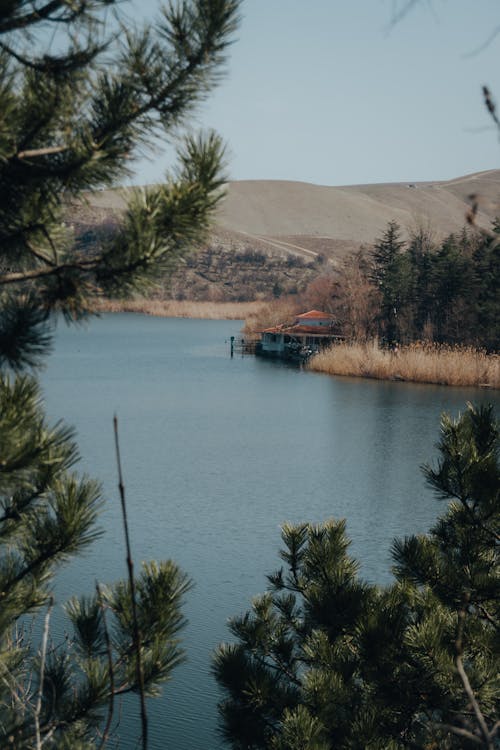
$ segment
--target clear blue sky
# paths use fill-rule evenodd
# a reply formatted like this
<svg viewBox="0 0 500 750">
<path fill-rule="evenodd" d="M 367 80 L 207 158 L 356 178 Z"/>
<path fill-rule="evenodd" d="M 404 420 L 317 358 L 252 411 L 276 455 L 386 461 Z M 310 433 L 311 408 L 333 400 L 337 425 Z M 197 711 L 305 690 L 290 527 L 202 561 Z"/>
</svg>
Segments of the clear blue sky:
<svg viewBox="0 0 500 750">
<path fill-rule="evenodd" d="M 421 0 L 398 23 L 391 23 L 405 0 L 243 0 L 241 26 L 230 52 L 225 80 L 198 112 L 194 127 L 216 129 L 229 145 L 229 179 L 284 179 L 331 185 L 447 179 L 499 166 L 500 147 L 498 135 L 484 107 L 480 87 L 487 83 L 500 102 L 500 34 L 487 43 L 500 23 L 500 7 L 497 0 Z M 135 183 L 160 181 L 169 156 L 157 154 L 152 162 L 139 161 Z M 147 0 L 147 8 L 154 8 L 154 0 Z"/>
</svg>

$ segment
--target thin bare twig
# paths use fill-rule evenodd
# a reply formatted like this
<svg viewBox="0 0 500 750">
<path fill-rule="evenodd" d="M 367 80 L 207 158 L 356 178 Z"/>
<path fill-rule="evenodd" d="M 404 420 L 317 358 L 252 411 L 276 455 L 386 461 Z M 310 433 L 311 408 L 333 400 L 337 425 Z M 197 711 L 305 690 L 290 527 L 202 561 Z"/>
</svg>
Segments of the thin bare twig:
<svg viewBox="0 0 500 750">
<path fill-rule="evenodd" d="M 395 26 L 409 13 L 419 0 L 406 0 L 402 7 L 394 11 L 393 16 L 391 20 L 391 26 Z"/>
<path fill-rule="evenodd" d="M 456 653 L 455 664 L 466 694 L 470 702 L 483 740 L 484 746 L 488 750 L 494 750 L 493 740 L 496 733 L 496 727 L 490 732 L 471 685 L 464 667 L 462 658 L 463 654 L 463 635 L 465 620 L 467 609 L 470 599 L 470 595 L 467 591 L 463 596 L 462 605 L 458 613 L 458 617 L 457 636 L 455 644 Z"/>
<path fill-rule="evenodd" d="M 48 147 L 43 148 L 20 151 L 15 155 L 17 159 L 22 160 L 42 156 L 62 153 L 68 150 L 70 146 L 64 145 Z"/>
<path fill-rule="evenodd" d="M 99 749 L 100 750 L 104 747 L 109 737 L 114 711 L 114 699 L 115 691 L 114 672 L 112 651 L 110 638 L 106 619 L 105 606 L 103 602 L 101 590 L 98 582 L 96 580 L 96 589 L 98 601 L 102 616 L 107 655 L 108 659 L 108 669 L 110 685 L 110 695 L 108 707 L 108 714 L 107 719 Z"/>
<path fill-rule="evenodd" d="M 486 609 L 483 605 L 476 605 L 478 610 L 481 614 L 483 618 L 487 620 L 497 631 L 500 630 L 499 623 L 495 619 Z"/>
<path fill-rule="evenodd" d="M 500 33 L 500 26 L 496 26 L 490 34 L 485 41 L 484 41 L 478 46 L 470 52 L 462 56 L 465 58 L 470 58 L 476 56 L 490 46 L 491 44 Z"/>
<path fill-rule="evenodd" d="M 41 655 L 40 672 L 38 693 L 37 698 L 34 715 L 36 738 L 36 750 L 42 750 L 42 744 L 40 726 L 40 718 L 42 703 L 44 678 L 46 655 L 49 631 L 50 618 L 53 606 L 53 598 L 51 596 L 45 618 L 41 649 Z"/>
<path fill-rule="evenodd" d="M 478 745 L 482 745 L 482 740 L 474 734 L 468 730 L 448 724 L 435 724 L 436 728 L 443 729 Z"/>
<path fill-rule="evenodd" d="M 57 264 L 46 257 L 40 252 L 34 248 L 32 244 L 27 240 L 25 240 L 26 246 L 29 250 L 33 256 L 44 263 L 48 264 L 54 268 Z M 49 241 L 51 245 L 53 252 L 54 250 L 53 244 L 49 236 L 48 238 L 45 231 L 43 232 L 46 237 Z"/>
<path fill-rule="evenodd" d="M 139 688 L 140 698 L 142 733 L 142 746 L 143 750 L 147 750 L 148 738 L 148 728 L 145 695 L 144 676 L 142 661 L 141 635 L 138 622 L 135 589 L 134 570 L 130 544 L 125 495 L 125 489 L 123 481 L 119 444 L 118 427 L 118 420 L 116 414 L 113 419 L 118 477 L 118 486 L 121 503 L 126 546 L 127 556 L 127 564 L 131 597 L 133 622 L 133 629 L 134 647 L 136 651 L 136 671 Z"/>
</svg>

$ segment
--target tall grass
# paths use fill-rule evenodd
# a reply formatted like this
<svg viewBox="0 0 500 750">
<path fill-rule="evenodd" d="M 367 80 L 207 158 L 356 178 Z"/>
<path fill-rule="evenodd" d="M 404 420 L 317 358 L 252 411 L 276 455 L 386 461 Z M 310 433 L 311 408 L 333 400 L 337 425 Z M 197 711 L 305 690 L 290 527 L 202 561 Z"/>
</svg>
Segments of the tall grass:
<svg viewBox="0 0 500 750">
<path fill-rule="evenodd" d="M 401 348 L 397 353 L 380 348 L 376 342 L 363 344 L 345 343 L 336 345 L 314 356 L 309 362 L 308 367 L 312 370 L 333 375 L 355 376 L 380 379 L 393 379 L 414 382 L 461 386 L 477 386 L 500 388 L 500 356 L 487 354 L 483 351 L 467 347 L 454 347 L 431 344 L 415 344 Z"/>
<path fill-rule="evenodd" d="M 243 320 L 257 312 L 262 307 L 263 303 L 259 301 L 253 302 L 220 302 L 161 300 L 152 300 L 141 298 L 126 300 L 115 300 L 103 299 L 98 301 L 94 306 L 95 312 L 131 312 L 163 317 L 176 317 L 185 318 Z"/>
</svg>

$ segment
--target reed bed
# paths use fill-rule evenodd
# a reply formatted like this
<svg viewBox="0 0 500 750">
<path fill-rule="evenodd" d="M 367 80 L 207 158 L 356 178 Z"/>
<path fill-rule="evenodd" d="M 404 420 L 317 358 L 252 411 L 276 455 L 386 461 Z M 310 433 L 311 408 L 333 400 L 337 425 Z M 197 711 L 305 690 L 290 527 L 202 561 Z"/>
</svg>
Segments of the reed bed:
<svg viewBox="0 0 500 750">
<path fill-rule="evenodd" d="M 117 300 L 101 299 L 94 307 L 95 312 L 130 312 L 162 317 L 177 317 L 182 318 L 242 320 L 258 312 L 264 303 L 258 301 L 248 302 L 218 302 L 162 300 L 153 300 L 141 298 L 127 300 Z"/>
<path fill-rule="evenodd" d="M 344 343 L 336 345 L 314 356 L 308 364 L 310 370 L 334 375 L 353 376 L 455 386 L 466 386 L 500 388 L 500 356 L 491 354 L 469 347 L 455 347 L 432 344 L 414 344 L 401 348 L 396 352 L 380 348 L 376 341 L 368 343 Z"/>
</svg>

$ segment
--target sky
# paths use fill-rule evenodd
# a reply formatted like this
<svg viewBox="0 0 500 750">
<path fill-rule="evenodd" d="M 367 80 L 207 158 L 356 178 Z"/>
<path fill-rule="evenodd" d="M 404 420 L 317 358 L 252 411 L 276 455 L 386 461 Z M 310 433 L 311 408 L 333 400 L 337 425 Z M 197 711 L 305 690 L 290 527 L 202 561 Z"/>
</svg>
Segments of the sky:
<svg viewBox="0 0 500 750">
<path fill-rule="evenodd" d="M 335 186 L 366 183 L 444 180 L 499 167 L 500 147 L 498 133 L 482 102 L 481 86 L 487 84 L 500 103 L 500 7 L 497 0 L 419 0 L 398 20 L 406 0 L 243 0 L 241 24 L 229 53 L 225 77 L 191 122 L 193 129 L 216 129 L 228 146 L 228 175 L 231 180 L 290 180 Z M 152 159 L 138 161 L 133 182 L 141 184 L 161 181 L 172 154 L 159 150 Z M 154 0 L 142 0 L 141 11 L 154 9 Z"/>
</svg>

